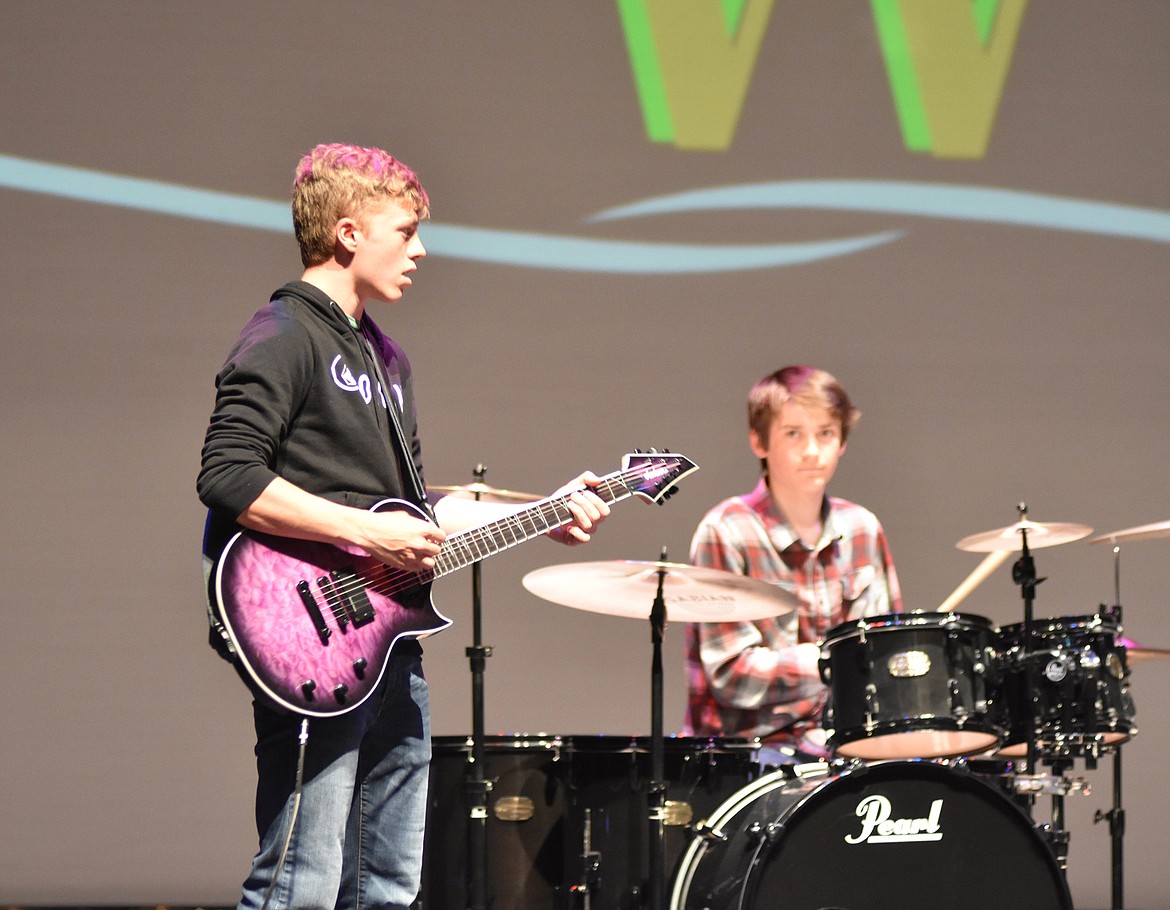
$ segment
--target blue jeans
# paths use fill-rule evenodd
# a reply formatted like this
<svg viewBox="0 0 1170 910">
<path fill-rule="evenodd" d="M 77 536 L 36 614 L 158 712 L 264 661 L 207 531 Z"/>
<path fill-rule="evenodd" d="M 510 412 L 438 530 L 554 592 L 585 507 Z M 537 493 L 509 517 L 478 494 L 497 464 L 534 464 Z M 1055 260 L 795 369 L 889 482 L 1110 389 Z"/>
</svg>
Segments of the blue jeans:
<svg viewBox="0 0 1170 910">
<path fill-rule="evenodd" d="M 408 642 L 392 651 L 382 682 L 361 706 L 340 716 L 310 719 L 300 807 L 285 862 L 280 871 L 275 868 L 286 840 L 293 808 L 301 716 L 276 711 L 259 701 L 254 702 L 258 780 L 255 814 L 261 844 L 244 887 L 239 910 L 259 910 L 276 871 L 280 875 L 268 905 L 271 910 L 315 910 L 392 908 L 406 910 L 414 899 L 420 883 L 429 762 L 431 749 L 428 692 L 417 644 Z"/>
</svg>

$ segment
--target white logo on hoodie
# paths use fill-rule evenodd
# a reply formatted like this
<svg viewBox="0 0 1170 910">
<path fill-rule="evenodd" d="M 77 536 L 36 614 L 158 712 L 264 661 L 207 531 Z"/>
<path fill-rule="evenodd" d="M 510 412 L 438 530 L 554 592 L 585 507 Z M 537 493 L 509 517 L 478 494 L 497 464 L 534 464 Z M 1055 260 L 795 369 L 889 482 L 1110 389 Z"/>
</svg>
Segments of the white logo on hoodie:
<svg viewBox="0 0 1170 910">
<path fill-rule="evenodd" d="M 331 363 L 331 373 L 334 383 L 342 390 L 348 392 L 357 392 L 367 404 L 371 403 L 373 384 L 369 376 L 364 373 L 355 379 L 354 375 L 348 366 L 342 362 L 342 356 L 338 354 Z M 396 382 L 392 387 L 398 406 L 399 414 L 403 411 L 404 402 L 401 388 Z M 377 387 L 379 400 L 382 406 L 389 409 L 389 404 L 379 382 Z"/>
<path fill-rule="evenodd" d="M 331 374 L 334 382 L 341 390 L 349 392 L 357 392 L 368 405 L 372 399 L 372 385 L 369 376 L 363 372 L 356 380 L 349 367 L 342 362 L 342 358 L 339 353 L 331 363 Z"/>
</svg>

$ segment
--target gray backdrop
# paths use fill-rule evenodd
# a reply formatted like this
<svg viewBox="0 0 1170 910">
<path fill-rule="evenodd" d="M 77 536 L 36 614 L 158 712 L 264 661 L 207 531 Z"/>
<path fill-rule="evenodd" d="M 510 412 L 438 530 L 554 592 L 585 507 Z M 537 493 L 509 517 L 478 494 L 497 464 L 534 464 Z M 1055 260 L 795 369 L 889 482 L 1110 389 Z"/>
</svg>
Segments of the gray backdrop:
<svg viewBox="0 0 1170 910">
<path fill-rule="evenodd" d="M 7 904 L 234 903 L 253 845 L 250 704 L 235 674 L 206 647 L 197 553 L 203 515 L 192 490 L 216 370 L 242 323 L 276 286 L 300 273 L 294 242 L 280 221 L 296 157 L 319 140 L 381 144 L 418 169 L 434 201 L 428 256 L 404 302 L 372 312 L 412 353 L 421 403 L 427 476 L 432 483 L 465 483 L 481 461 L 494 485 L 544 494 L 586 467 L 605 474 L 633 447 L 673 447 L 703 466 L 663 508 L 622 503 L 591 547 L 570 551 L 543 540 L 484 564 L 488 731 L 646 734 L 650 730 L 648 625 L 539 602 L 520 586 L 526 571 L 570 560 L 685 558 L 692 529 L 707 507 L 754 484 L 756 467 L 746 444 L 742 400 L 755 378 L 789 362 L 811 362 L 835 372 L 865 411 L 833 489 L 874 509 L 888 529 L 908 608 L 933 610 L 980 561 L 954 542 L 1013 522 L 1022 499 L 1036 520 L 1084 523 L 1101 533 L 1170 518 L 1166 488 L 1167 336 L 1170 7 L 1162 1 L 1033 0 L 1027 5 L 986 153 L 962 159 L 909 152 L 902 139 L 870 7 L 855 1 L 747 3 L 749 15 L 771 11 L 732 140 L 726 150 L 687 150 L 647 139 L 616 4 L 513 1 L 491 3 L 127 3 L 6 3 L 0 10 L 0 210 L 6 322 L 2 340 L 5 633 L 0 640 L 0 900 Z M 1132 675 L 1140 735 L 1124 748 L 1128 904 L 1164 907 L 1168 662 L 1150 661 Z M 470 731 L 470 572 L 438 583 L 435 599 L 457 625 L 427 644 L 436 734 Z M 1037 552 L 1039 616 L 1083 615 L 1114 599 L 1114 553 L 1083 541 Z M 595 213 L 647 198 L 744 184 L 860 180 L 843 203 L 743 204 L 596 221 Z M 1166 568 L 1170 539 L 1124 545 L 1120 569 L 1126 633 L 1145 645 L 1170 646 Z M 1111 803 L 1109 762 L 1085 775 L 1094 793 L 1069 799 L 1070 879 L 1078 907 L 1109 905 L 1109 841 L 1091 816 Z M 707 261 L 726 246 L 803 244 L 879 234 L 889 241 L 847 254 L 755 268 Z M 1078 222 L 1060 221 L 1042 201 L 1013 197 L 993 213 L 953 201 L 930 213 L 920 201 L 928 184 L 1033 194 L 1089 204 Z M 1023 618 L 1008 563 L 959 607 L 1002 624 Z M 666 637 L 666 722 L 677 731 L 683 711 L 682 628 L 672 624 Z M 632 244 L 690 245 L 682 272 L 660 251 Z M 196 215 L 209 190 L 230 195 L 218 214 Z M 891 181 L 910 181 L 892 205 L 874 202 Z M 564 260 L 553 260 L 545 238 L 572 240 Z"/>
</svg>

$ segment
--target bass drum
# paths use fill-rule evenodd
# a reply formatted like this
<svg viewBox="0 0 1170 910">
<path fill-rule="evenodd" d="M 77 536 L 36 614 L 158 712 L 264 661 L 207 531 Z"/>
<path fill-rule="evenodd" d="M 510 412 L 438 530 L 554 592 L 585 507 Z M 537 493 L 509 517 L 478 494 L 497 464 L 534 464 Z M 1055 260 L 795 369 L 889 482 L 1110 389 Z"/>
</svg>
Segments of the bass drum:
<svg viewBox="0 0 1170 910">
<path fill-rule="evenodd" d="M 851 766 L 801 765 L 772 772 L 730 797 L 698 829 L 676 872 L 671 895 L 671 910 L 929 910 L 1014 910 L 1073 910 L 1065 880 L 1051 852 L 1025 812 L 994 787 L 963 768 L 930 761 L 893 761 Z"/>
</svg>

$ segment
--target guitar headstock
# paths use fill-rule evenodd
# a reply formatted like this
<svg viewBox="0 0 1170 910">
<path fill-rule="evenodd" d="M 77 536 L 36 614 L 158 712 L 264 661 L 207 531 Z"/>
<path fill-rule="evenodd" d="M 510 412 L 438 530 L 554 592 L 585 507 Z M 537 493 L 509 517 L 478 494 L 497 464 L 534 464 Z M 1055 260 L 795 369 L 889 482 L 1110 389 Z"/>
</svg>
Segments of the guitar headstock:
<svg viewBox="0 0 1170 910">
<path fill-rule="evenodd" d="M 622 481 L 631 492 L 648 502 L 663 503 L 677 491 L 676 483 L 684 477 L 700 468 L 685 456 L 675 453 L 662 452 L 652 449 L 646 452 L 638 450 L 623 457 Z"/>
</svg>

